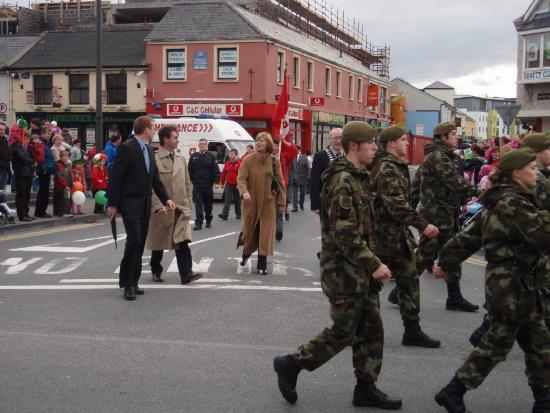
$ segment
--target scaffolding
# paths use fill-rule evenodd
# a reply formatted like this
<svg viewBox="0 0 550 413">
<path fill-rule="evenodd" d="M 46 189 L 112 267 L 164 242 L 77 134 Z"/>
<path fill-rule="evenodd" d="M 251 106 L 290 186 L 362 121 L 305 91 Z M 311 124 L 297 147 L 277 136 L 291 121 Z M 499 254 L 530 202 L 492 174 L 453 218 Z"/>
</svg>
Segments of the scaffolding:
<svg viewBox="0 0 550 413">
<path fill-rule="evenodd" d="M 372 70 L 383 79 L 389 80 L 390 47 L 386 45 L 382 46 L 376 46 L 369 42 L 362 23 L 354 17 L 346 16 L 344 11 L 327 4 L 326 0 L 232 0 L 237 4 L 244 7 L 257 14 L 279 23 L 298 32 L 317 39 L 357 59 L 365 66 Z"/>
</svg>

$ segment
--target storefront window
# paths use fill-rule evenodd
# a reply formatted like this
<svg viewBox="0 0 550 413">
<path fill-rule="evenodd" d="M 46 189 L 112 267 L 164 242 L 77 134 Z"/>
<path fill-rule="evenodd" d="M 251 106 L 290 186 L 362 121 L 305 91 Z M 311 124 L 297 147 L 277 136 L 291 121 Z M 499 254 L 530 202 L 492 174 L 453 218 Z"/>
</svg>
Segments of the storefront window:
<svg viewBox="0 0 550 413">
<path fill-rule="evenodd" d="M 526 63 L 526 68 L 540 68 L 540 35 L 533 35 L 527 37 L 526 42 L 526 55 L 525 59 Z"/>
</svg>

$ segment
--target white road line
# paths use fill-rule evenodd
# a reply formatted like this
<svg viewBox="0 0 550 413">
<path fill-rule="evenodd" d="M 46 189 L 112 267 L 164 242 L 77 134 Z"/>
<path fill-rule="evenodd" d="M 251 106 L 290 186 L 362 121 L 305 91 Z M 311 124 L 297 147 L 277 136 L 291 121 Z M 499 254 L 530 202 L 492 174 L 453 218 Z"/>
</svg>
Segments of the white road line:
<svg viewBox="0 0 550 413">
<path fill-rule="evenodd" d="M 228 233 L 200 240 L 189 243 L 190 246 L 199 244 L 204 243 L 209 241 L 223 238 L 241 233 L 239 232 L 232 232 Z"/>
<path fill-rule="evenodd" d="M 225 285 L 203 284 L 175 285 L 165 284 L 148 284 L 140 286 L 146 290 L 153 289 L 201 289 L 224 290 L 255 290 L 278 291 L 320 292 L 322 288 L 312 287 L 293 287 L 275 286 L 253 285 Z M 9 291 L 27 290 L 28 291 L 51 290 L 90 290 L 119 289 L 119 287 L 111 284 L 89 285 L 70 285 L 66 284 L 64 285 L 0 285 L 0 290 Z"/>
<path fill-rule="evenodd" d="M 42 252 L 49 252 L 72 253 L 79 253 L 77 254 L 85 253 L 104 246 L 114 243 L 114 239 L 109 239 L 109 240 L 96 244 L 86 247 L 77 247 L 55 246 L 51 246 L 47 245 L 26 247 L 22 248 L 10 249 L 10 251 Z M 118 240 L 120 241 L 126 238 L 126 234 L 118 236 Z"/>
<path fill-rule="evenodd" d="M 102 283 L 111 282 L 116 283 L 120 280 L 117 278 L 85 278 L 81 279 L 63 279 L 58 282 L 64 284 L 70 283 L 68 284 L 74 283 L 78 284 L 79 283 Z M 202 278 L 193 282 L 196 283 L 232 283 L 245 282 L 240 280 L 224 278 Z"/>
</svg>

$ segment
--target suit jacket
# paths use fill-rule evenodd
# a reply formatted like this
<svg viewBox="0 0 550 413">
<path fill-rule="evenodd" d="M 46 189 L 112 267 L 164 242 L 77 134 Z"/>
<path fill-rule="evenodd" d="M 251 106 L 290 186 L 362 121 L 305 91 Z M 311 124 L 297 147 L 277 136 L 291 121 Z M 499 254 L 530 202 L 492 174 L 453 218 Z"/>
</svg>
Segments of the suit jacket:
<svg viewBox="0 0 550 413">
<path fill-rule="evenodd" d="M 309 162 L 306 155 L 302 154 L 298 154 L 294 159 L 292 163 L 293 184 L 302 185 L 307 185 L 307 180 L 309 176 L 310 170 Z"/>
<path fill-rule="evenodd" d="M 314 156 L 310 176 L 310 190 L 311 210 L 320 210 L 321 206 L 320 195 L 322 188 L 322 182 L 321 178 L 323 173 L 330 165 L 334 158 L 329 146 L 327 148 L 318 152 Z"/>
<path fill-rule="evenodd" d="M 148 174 L 143 153 L 135 136 L 119 146 L 116 157 L 116 162 L 114 162 L 110 173 L 107 193 L 108 201 L 108 206 L 117 208 L 119 213 L 126 218 L 137 218 L 149 216 L 151 209 L 151 199 L 153 189 L 161 202 L 165 205 L 169 198 L 165 188 L 160 179 L 153 152 L 150 147 L 146 146 L 149 153 L 150 165 L 150 170 Z"/>
</svg>

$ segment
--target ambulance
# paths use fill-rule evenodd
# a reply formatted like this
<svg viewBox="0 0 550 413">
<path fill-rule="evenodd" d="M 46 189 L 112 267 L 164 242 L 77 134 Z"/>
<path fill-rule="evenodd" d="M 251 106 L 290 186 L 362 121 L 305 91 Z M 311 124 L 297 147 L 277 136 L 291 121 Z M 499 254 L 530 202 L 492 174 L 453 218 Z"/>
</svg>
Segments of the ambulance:
<svg viewBox="0 0 550 413">
<path fill-rule="evenodd" d="M 200 139 L 206 139 L 208 143 L 208 150 L 215 158 L 221 173 L 229 154 L 229 150 L 236 149 L 240 158 L 245 152 L 249 144 L 254 145 L 254 140 L 246 130 L 241 125 L 236 122 L 225 119 L 202 116 L 197 118 L 188 117 L 164 119 L 153 117 L 157 130 L 164 126 L 169 124 L 175 126 L 179 133 L 179 141 L 178 150 L 188 161 L 191 155 L 198 150 L 198 143 Z M 221 199 L 223 195 L 223 188 L 218 189 L 214 188 L 214 199 Z M 152 146 L 158 146 L 159 142 L 157 134 L 152 141 Z"/>
</svg>

